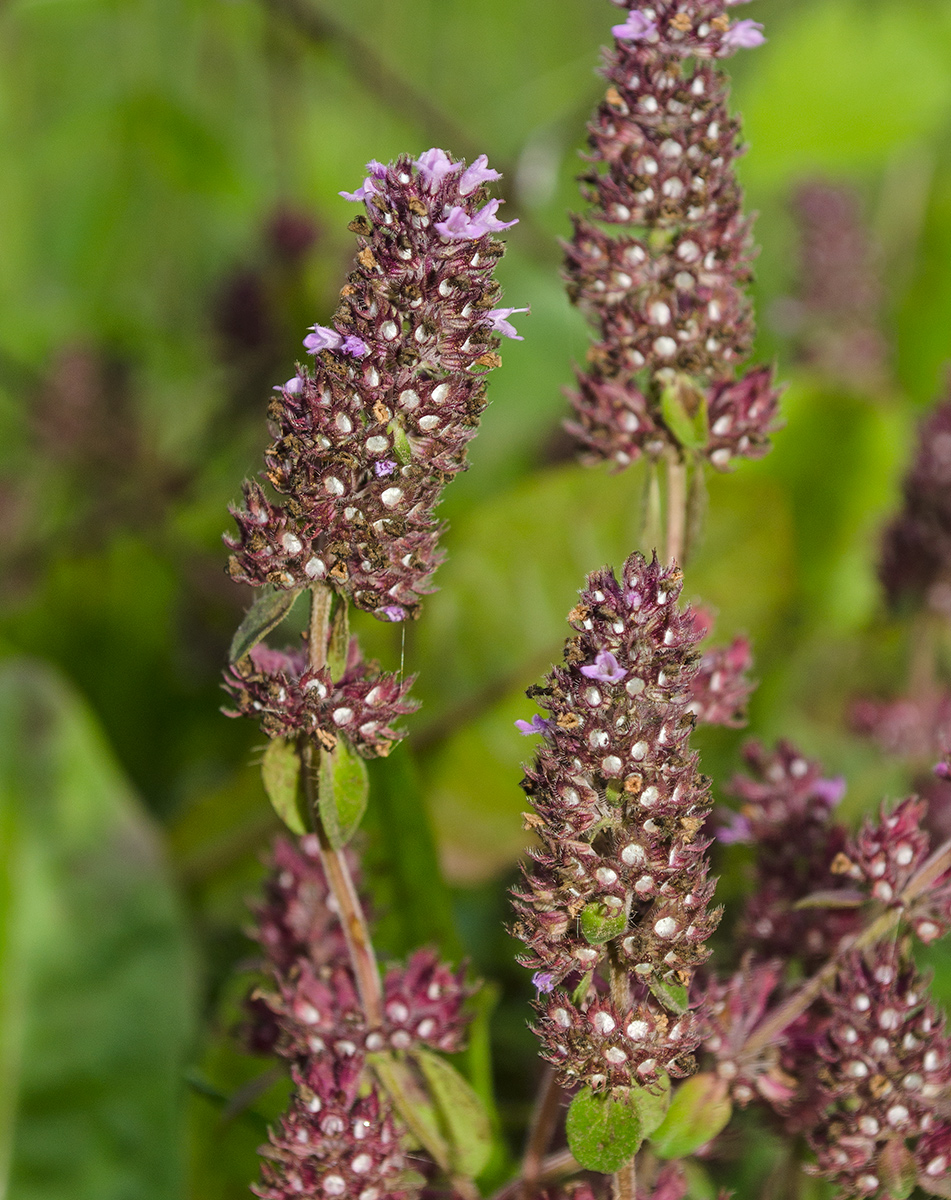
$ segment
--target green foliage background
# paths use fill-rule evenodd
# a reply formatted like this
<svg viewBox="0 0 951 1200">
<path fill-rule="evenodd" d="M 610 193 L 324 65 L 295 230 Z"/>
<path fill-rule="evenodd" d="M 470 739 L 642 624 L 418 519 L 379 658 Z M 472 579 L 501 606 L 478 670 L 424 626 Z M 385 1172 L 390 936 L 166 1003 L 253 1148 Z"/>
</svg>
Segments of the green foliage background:
<svg viewBox="0 0 951 1200">
<path fill-rule="evenodd" d="M 235 1048 L 247 908 L 274 823 L 254 765 L 262 746 L 253 728 L 220 716 L 219 666 L 248 597 L 222 574 L 226 507 L 260 459 L 268 389 L 289 375 L 306 325 L 329 318 L 351 252 L 350 207 L 336 192 L 359 184 L 364 162 L 438 145 L 504 168 L 502 192 L 521 215 L 501 270 L 510 304 L 533 306 L 496 377 L 469 473 L 449 489 L 447 561 L 421 623 L 406 633 L 360 620 L 360 636 L 389 665 L 418 673 L 422 708 L 401 751 L 373 768 L 365 845 L 385 956 L 433 940 L 490 979 L 466 1066 L 486 1097 L 496 1074 L 498 1147 L 487 1179 L 502 1177 L 530 1102 L 531 1046 L 524 1029 L 528 989 L 505 933 L 504 885 L 523 844 L 519 762 L 529 753 L 512 722 L 531 711 L 522 694 L 559 651 L 566 613 L 585 572 L 635 547 L 643 480 L 637 467 L 618 477 L 574 466 L 559 431 L 572 361 L 584 357 L 587 332 L 561 292 L 557 238 L 566 234 L 584 122 L 601 89 L 593 68 L 616 12 L 601 0 L 7 0 L 0 9 L 0 1193 L 11 1200 L 224 1200 L 245 1195 L 267 1119 L 281 1108 L 283 1086 Z M 856 689 L 899 689 L 909 631 L 885 617 L 874 571 L 877 531 L 895 500 L 916 417 L 938 393 L 951 348 L 951 9 L 945 0 L 759 0 L 743 14 L 766 22 L 769 44 L 730 62 L 751 151 L 741 168 L 763 250 L 758 269 L 759 356 L 779 361 L 787 424 L 769 458 L 712 481 L 707 533 L 685 588 L 719 610 L 718 635 L 750 634 L 758 657 L 751 732 L 766 739 L 788 734 L 850 781 L 846 810 L 854 816 L 909 786 L 909 771 L 847 733 L 844 710 Z M 794 284 L 795 234 L 787 205 L 792 187 L 816 173 L 857 186 L 881 248 L 893 382 L 870 396 L 799 370 L 769 317 Z M 722 796 L 742 735 L 704 733 L 704 765 Z M 312 222 L 313 244 L 282 258 L 272 233 L 280 213 Z M 759 1194 L 770 1164 L 754 1154 L 728 1176 L 744 1195 Z"/>
</svg>

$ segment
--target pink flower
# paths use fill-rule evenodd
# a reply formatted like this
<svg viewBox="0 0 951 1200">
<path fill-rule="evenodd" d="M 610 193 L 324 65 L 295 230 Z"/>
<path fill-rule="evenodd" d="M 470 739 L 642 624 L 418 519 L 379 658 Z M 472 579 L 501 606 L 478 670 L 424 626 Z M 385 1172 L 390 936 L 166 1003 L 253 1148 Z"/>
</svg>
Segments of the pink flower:
<svg viewBox="0 0 951 1200">
<path fill-rule="evenodd" d="M 493 330 L 503 336 L 516 340 L 525 340 L 522 336 L 518 335 L 514 326 L 506 319 L 514 313 L 528 313 L 530 308 L 500 308 L 489 311 L 486 315 L 491 322 Z"/>
<path fill-rule="evenodd" d="M 582 674 L 589 678 L 596 679 L 603 682 L 619 682 L 625 678 L 628 673 L 627 669 L 622 668 L 613 653 L 603 650 L 597 654 L 594 665 L 585 666 L 580 668 Z"/>
<path fill-rule="evenodd" d="M 435 223 L 434 228 L 444 237 L 450 240 L 474 240 L 486 235 L 506 229 L 517 223 L 517 219 L 509 222 L 501 222 L 494 216 L 500 205 L 498 198 L 488 203 L 472 217 L 461 206 L 452 206 L 443 220 Z"/>
<path fill-rule="evenodd" d="M 650 20 L 638 11 L 631 11 L 623 24 L 613 26 L 611 31 L 614 36 L 621 40 L 642 40 L 657 32 L 656 22 Z"/>
<path fill-rule="evenodd" d="M 435 192 L 446 177 L 460 170 L 464 164 L 457 162 L 453 162 L 446 152 L 438 148 L 432 148 L 422 154 L 415 164 L 426 182 L 427 187 L 430 192 Z M 483 165 L 487 161 L 486 157 L 482 156 Z M 498 178 L 497 174 L 493 177 Z"/>
<path fill-rule="evenodd" d="M 314 331 L 305 337 L 303 344 L 309 353 L 316 354 L 325 349 L 334 350 L 340 349 L 344 341 L 343 337 L 333 328 L 316 325 L 310 328 Z"/>
<path fill-rule="evenodd" d="M 535 714 L 530 721 L 518 720 L 514 723 L 523 736 L 545 733 L 548 727 L 549 722 L 543 718 L 539 714 Z"/>
<path fill-rule="evenodd" d="M 466 169 L 460 178 L 458 186 L 460 194 L 464 196 L 468 195 L 484 182 L 489 182 L 501 178 L 500 173 L 487 167 L 487 157 L 484 153 L 478 157 L 473 164 Z"/>
<path fill-rule="evenodd" d="M 763 33 L 764 26 L 760 23 L 750 19 L 745 19 L 738 22 L 730 28 L 724 36 L 722 42 L 723 46 L 730 49 L 754 48 L 763 44 L 766 40 Z"/>
</svg>

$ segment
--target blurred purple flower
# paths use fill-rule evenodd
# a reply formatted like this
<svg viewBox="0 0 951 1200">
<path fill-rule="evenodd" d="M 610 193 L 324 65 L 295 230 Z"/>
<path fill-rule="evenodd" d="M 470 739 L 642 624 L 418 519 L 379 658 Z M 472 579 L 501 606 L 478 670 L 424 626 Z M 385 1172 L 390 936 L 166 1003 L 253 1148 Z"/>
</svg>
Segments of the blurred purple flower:
<svg viewBox="0 0 951 1200">
<path fill-rule="evenodd" d="M 754 48 L 763 44 L 766 40 L 763 32 L 764 26 L 760 23 L 750 19 L 745 19 L 738 22 L 727 31 L 723 38 L 723 46 L 732 49 Z"/>
<path fill-rule="evenodd" d="M 613 26 L 611 31 L 614 36 L 619 39 L 632 41 L 645 39 L 658 30 L 656 22 L 650 20 L 638 11 L 631 11 L 624 23 Z"/>
<path fill-rule="evenodd" d="M 535 714 L 530 721 L 518 720 L 514 723 L 523 736 L 529 736 L 546 732 L 548 727 L 549 722 L 538 714 Z"/>
</svg>

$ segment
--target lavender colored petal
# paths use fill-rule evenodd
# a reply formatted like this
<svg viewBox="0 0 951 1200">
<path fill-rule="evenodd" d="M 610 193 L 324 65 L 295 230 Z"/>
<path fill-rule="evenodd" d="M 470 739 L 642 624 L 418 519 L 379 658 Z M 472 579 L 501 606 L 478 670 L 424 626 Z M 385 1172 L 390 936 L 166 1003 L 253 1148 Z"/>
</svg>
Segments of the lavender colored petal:
<svg viewBox="0 0 951 1200">
<path fill-rule="evenodd" d="M 753 832 L 751 824 L 748 818 L 740 813 L 729 811 L 727 818 L 727 823 L 716 829 L 716 839 L 724 844 L 739 844 L 748 843 L 753 840 Z"/>
<path fill-rule="evenodd" d="M 502 308 L 490 310 L 486 315 L 491 322 L 493 330 L 503 336 L 516 340 L 525 340 L 522 336 L 518 334 L 515 327 L 506 319 L 514 313 L 528 313 L 530 308 Z"/>
<path fill-rule="evenodd" d="M 760 23 L 750 19 L 745 19 L 738 22 L 727 31 L 722 40 L 723 46 L 733 49 L 754 48 L 763 44 L 766 40 L 763 32 L 764 26 Z"/>
<path fill-rule="evenodd" d="M 545 972 L 535 972 L 532 977 L 532 984 L 540 994 L 547 994 L 553 991 L 555 984 L 554 977 L 551 973 Z"/>
<path fill-rule="evenodd" d="M 389 460 L 382 460 L 374 464 L 374 472 L 377 478 L 385 477 L 393 473 L 397 466 L 396 462 Z"/>
<path fill-rule="evenodd" d="M 641 13 L 636 11 L 631 11 L 623 24 L 613 26 L 611 32 L 617 38 L 623 40 L 641 40 L 648 37 L 657 31 L 657 23 L 650 20 Z"/>
<path fill-rule="evenodd" d="M 405 619 L 406 615 L 406 610 L 402 607 L 398 605 L 388 605 L 379 610 L 390 622 L 399 622 Z"/>
<path fill-rule="evenodd" d="M 519 731 L 524 737 L 546 732 L 549 722 L 538 714 L 534 714 L 531 721 L 516 720 L 515 724 Z"/>
<path fill-rule="evenodd" d="M 589 678 L 596 679 L 603 682 L 619 682 L 627 676 L 628 670 L 621 667 L 613 653 L 602 649 L 597 655 L 594 664 L 580 668 L 582 674 Z"/>
<path fill-rule="evenodd" d="M 426 182 L 427 187 L 430 192 L 436 191 L 444 179 L 462 168 L 464 164 L 454 162 L 442 149 L 432 148 L 422 154 L 415 164 Z"/>
<path fill-rule="evenodd" d="M 483 153 L 463 173 L 458 182 L 459 193 L 464 196 L 468 195 L 484 182 L 489 182 L 501 178 L 501 174 L 487 166 L 487 156 Z"/>
<path fill-rule="evenodd" d="M 369 348 L 362 338 L 355 335 L 348 335 L 344 341 L 342 346 L 343 352 L 354 357 L 362 357 L 369 353 Z"/>
<path fill-rule="evenodd" d="M 816 782 L 812 790 L 813 795 L 824 802 L 831 808 L 837 806 L 846 792 L 846 781 L 844 777 L 840 776 L 832 779 L 821 779 Z"/>
<path fill-rule="evenodd" d="M 313 332 L 308 334 L 303 341 L 304 346 L 310 353 L 315 354 L 325 349 L 336 350 L 340 348 L 343 343 L 343 337 L 333 328 L 316 325 L 312 327 Z"/>
</svg>

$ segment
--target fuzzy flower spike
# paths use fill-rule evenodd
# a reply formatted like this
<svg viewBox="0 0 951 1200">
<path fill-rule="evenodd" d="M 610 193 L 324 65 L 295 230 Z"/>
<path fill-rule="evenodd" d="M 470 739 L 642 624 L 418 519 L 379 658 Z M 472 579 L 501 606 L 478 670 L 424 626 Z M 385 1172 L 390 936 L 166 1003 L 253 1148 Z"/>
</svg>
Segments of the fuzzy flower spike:
<svg viewBox="0 0 951 1200">
<path fill-rule="evenodd" d="M 635 554 L 626 563 L 619 581 L 608 568 L 591 574 L 569 619 L 575 634 L 567 641 L 564 660 L 532 694 L 547 713 L 539 752 L 523 783 L 534 810 L 526 819 L 541 841 L 524 870 L 525 886 L 515 894 L 516 932 L 528 949 L 521 961 L 535 973 L 542 1055 L 556 1066 L 565 1085 L 583 1083 L 595 1089 L 653 1083 L 661 1072 L 689 1074 L 698 1037 L 695 1013 L 675 1015 L 664 1004 L 670 988 L 688 986 L 693 968 L 707 957 L 706 943 L 719 917 L 708 908 L 714 885 L 707 877 L 706 840 L 699 834 L 710 811 L 709 782 L 701 776 L 687 742 L 695 720 L 688 708 L 701 632 L 690 610 L 678 607 L 682 573 Z"/>
<path fill-rule="evenodd" d="M 574 219 L 574 236 L 566 248 L 566 277 L 569 297 L 583 309 L 597 332 L 572 400 L 576 416 L 568 426 L 592 462 L 605 459 L 622 468 L 645 452 L 653 458 L 687 448 L 724 470 L 738 457 L 759 457 L 768 450 L 768 435 L 776 424 L 778 397 L 769 368 L 757 368 L 738 380 L 735 374 L 750 352 L 754 327 L 745 288 L 750 279 L 750 220 L 745 217 L 733 163 L 740 152 L 739 125 L 728 113 L 728 80 L 719 60 L 764 41 L 761 25 L 751 20 L 731 21 L 725 0 L 658 0 L 650 6 L 631 4 L 625 21 L 613 27 L 615 44 L 606 54 L 604 73 L 610 86 L 589 128 L 589 168 L 582 178 L 590 210 Z"/>
<path fill-rule="evenodd" d="M 508 319 L 517 309 L 496 307 L 502 293 L 493 273 L 504 246 L 493 235 L 516 224 L 498 218 L 499 200 L 489 198 L 485 185 L 499 177 L 482 155 L 470 167 L 434 147 L 414 161 L 403 157 L 387 167 L 372 161 L 362 187 L 344 196 L 366 208 L 349 226 L 358 236 L 358 254 L 330 326 L 315 325 L 303 342 L 314 362 L 280 388 L 268 411 L 274 440 L 267 453 L 265 478 L 283 499 L 274 504 L 257 481 L 244 484 L 245 504 L 233 511 L 239 534 L 226 540 L 233 551 L 228 570 L 237 581 L 297 590 L 323 581 L 382 620 L 398 621 L 418 615 L 420 597 L 433 589 L 429 580 L 442 558 L 437 545 L 441 527 L 433 513 L 444 484 L 465 467 L 465 452 L 485 405 L 485 373 L 499 364 L 500 338 L 518 336 Z"/>
</svg>

